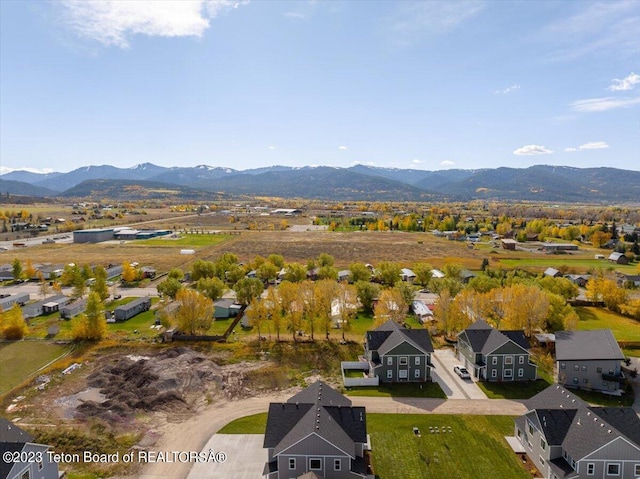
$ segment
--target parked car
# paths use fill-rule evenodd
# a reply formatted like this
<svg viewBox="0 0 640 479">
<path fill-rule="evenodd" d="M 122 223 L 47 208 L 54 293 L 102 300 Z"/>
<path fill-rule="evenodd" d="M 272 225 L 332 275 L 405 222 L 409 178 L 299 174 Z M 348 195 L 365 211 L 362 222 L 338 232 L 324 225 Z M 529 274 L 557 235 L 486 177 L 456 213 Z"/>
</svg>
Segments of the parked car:
<svg viewBox="0 0 640 479">
<path fill-rule="evenodd" d="M 470 379 L 470 375 L 467 369 L 464 367 L 460 365 L 455 365 L 453 369 L 454 369 L 454 371 L 460 378 L 465 379 Z"/>
</svg>

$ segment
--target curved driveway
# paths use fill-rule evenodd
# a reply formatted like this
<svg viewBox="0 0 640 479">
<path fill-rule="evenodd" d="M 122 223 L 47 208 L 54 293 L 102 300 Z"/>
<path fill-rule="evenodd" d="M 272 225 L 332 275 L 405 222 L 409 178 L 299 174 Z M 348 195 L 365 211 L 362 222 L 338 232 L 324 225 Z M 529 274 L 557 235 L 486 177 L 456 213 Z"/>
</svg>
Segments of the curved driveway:
<svg viewBox="0 0 640 479">
<path fill-rule="evenodd" d="M 178 424 L 167 424 L 162 431 L 162 437 L 152 449 L 156 451 L 202 451 L 211 437 L 226 424 L 238 418 L 267 411 L 269 403 L 286 401 L 292 394 L 291 390 L 274 395 L 245 399 L 213 404 L 186 421 Z M 503 400 L 468 400 L 419 398 L 349 397 L 355 406 L 365 406 L 368 412 L 375 413 L 419 414 L 466 414 L 489 415 L 520 415 L 525 413 L 526 409 L 521 401 Z M 193 463 L 146 463 L 136 477 L 143 479 L 185 479 L 188 475 Z"/>
</svg>

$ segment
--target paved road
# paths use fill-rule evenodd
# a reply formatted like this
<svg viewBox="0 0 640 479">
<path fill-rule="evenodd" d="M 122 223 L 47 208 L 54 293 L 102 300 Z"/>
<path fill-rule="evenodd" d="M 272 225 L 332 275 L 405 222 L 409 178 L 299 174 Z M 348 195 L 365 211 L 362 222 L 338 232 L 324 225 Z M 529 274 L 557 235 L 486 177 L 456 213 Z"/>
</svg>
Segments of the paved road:
<svg viewBox="0 0 640 479">
<path fill-rule="evenodd" d="M 226 424 L 238 418 L 267 411 L 269 403 L 285 401 L 293 394 L 290 390 L 276 395 L 212 404 L 189 420 L 179 424 L 168 424 L 163 428 L 161 440 L 152 449 L 156 451 L 199 451 L 208 450 L 208 443 L 216 432 Z M 367 412 L 376 413 L 420 414 L 467 414 L 490 415 L 520 415 L 525 413 L 526 409 L 521 401 L 499 400 L 451 400 L 418 398 L 350 397 L 354 405 L 367 407 Z M 147 463 L 135 477 L 143 479 L 185 479 L 189 474 L 193 463 Z"/>
</svg>

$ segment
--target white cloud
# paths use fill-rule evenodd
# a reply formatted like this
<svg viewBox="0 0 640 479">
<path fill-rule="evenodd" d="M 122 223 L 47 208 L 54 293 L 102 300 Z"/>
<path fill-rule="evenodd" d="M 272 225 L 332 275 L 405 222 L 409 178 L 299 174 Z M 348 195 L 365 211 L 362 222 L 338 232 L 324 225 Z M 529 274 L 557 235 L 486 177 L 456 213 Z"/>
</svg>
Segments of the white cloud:
<svg viewBox="0 0 640 479">
<path fill-rule="evenodd" d="M 210 25 L 209 21 L 225 11 L 238 6 L 241 2 L 228 0 L 173 0 L 151 1 L 87 0 L 63 0 L 60 4 L 64 10 L 64 22 L 81 37 L 95 40 L 106 46 L 116 46 L 128 49 L 130 37 L 138 33 L 150 36 L 173 37 L 192 36 L 200 37 Z"/>
<path fill-rule="evenodd" d="M 410 45 L 424 35 L 436 35 L 445 33 L 454 29 L 470 18 L 482 11 L 485 7 L 485 1 L 467 0 L 459 0 L 455 1 L 445 0 L 433 0 L 425 2 L 398 2 L 399 7 L 396 15 L 392 17 L 390 27 L 398 42 Z"/>
<path fill-rule="evenodd" d="M 636 74 L 633 72 L 626 77 L 622 79 L 612 79 L 613 84 L 607 88 L 612 91 L 623 91 L 632 90 L 636 84 L 640 83 L 640 75 Z"/>
<path fill-rule="evenodd" d="M 297 20 L 305 20 L 309 17 L 308 16 L 302 13 L 296 12 L 286 12 L 285 15 L 285 17 Z"/>
<path fill-rule="evenodd" d="M 270 150 L 274 150 L 277 148 L 275 147 L 277 146 L 272 145 L 268 146 L 268 149 Z"/>
<path fill-rule="evenodd" d="M 418 164 L 422 163 L 422 161 L 418 159 L 413 159 L 412 162 L 414 164 Z"/>
<path fill-rule="evenodd" d="M 506 95 L 513 91 L 520 89 L 520 87 L 518 84 L 514 84 L 502 90 L 497 90 L 496 89 L 495 94 L 501 94 Z"/>
<path fill-rule="evenodd" d="M 338 149 L 341 150 L 346 150 L 348 149 L 347 146 L 339 146 Z"/>
<path fill-rule="evenodd" d="M 606 111 L 621 108 L 626 108 L 634 105 L 640 103 L 640 97 L 633 98 L 629 97 L 618 98 L 612 97 L 606 97 L 602 98 L 597 98 L 574 101 L 571 105 L 572 109 L 579 112 L 593 112 Z"/>
<path fill-rule="evenodd" d="M 585 144 L 579 146 L 580 151 L 581 150 L 604 149 L 609 148 L 609 146 L 606 142 L 600 141 L 596 142 L 589 142 Z"/>
<path fill-rule="evenodd" d="M 535 145 L 526 145 L 513 151 L 513 154 L 520 156 L 528 156 L 549 154 L 553 153 L 553 151 L 543 146 Z"/>
<path fill-rule="evenodd" d="M 441 161 L 440 164 L 442 166 L 450 166 L 455 165 L 455 162 L 448 160 L 443 160 L 445 161 Z"/>
<path fill-rule="evenodd" d="M 567 147 L 566 149 L 565 147 L 563 151 L 568 152 L 573 152 L 577 151 L 577 149 L 573 147 Z"/>
<path fill-rule="evenodd" d="M 548 26 L 537 37 L 549 44 L 553 50 L 552 59 L 557 60 L 572 60 L 587 55 L 599 54 L 600 55 L 636 58 L 639 51 L 637 32 L 640 28 L 640 17 L 636 1 L 621 1 L 593 2 L 576 2 L 578 13 L 572 16 L 559 20 Z"/>
</svg>

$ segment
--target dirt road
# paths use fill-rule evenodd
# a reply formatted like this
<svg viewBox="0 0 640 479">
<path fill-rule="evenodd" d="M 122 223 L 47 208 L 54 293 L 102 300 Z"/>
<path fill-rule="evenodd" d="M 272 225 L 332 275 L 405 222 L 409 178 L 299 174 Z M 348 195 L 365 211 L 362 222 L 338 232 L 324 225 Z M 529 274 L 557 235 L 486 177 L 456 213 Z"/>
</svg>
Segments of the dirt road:
<svg viewBox="0 0 640 479">
<path fill-rule="evenodd" d="M 238 418 L 267 411 L 269 403 L 286 401 L 294 392 L 288 391 L 276 395 L 212 404 L 207 409 L 185 422 L 178 424 L 167 424 L 161 432 L 161 438 L 152 449 L 156 451 L 201 451 L 211 436 L 228 423 Z M 354 397 L 350 398 L 355 406 L 365 406 L 368 412 L 375 413 L 419 414 L 466 414 L 489 415 L 520 415 L 527 411 L 521 401 L 499 400 L 455 400 L 408 398 Z M 192 465 L 191 463 L 147 463 L 135 477 L 143 479 L 182 479 L 186 478 Z"/>
</svg>

